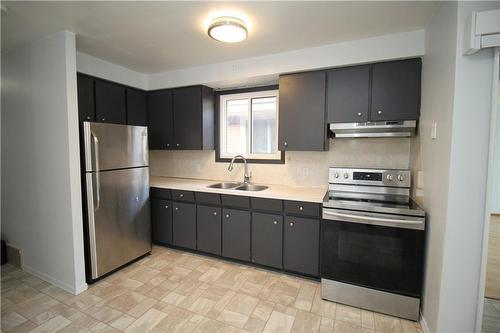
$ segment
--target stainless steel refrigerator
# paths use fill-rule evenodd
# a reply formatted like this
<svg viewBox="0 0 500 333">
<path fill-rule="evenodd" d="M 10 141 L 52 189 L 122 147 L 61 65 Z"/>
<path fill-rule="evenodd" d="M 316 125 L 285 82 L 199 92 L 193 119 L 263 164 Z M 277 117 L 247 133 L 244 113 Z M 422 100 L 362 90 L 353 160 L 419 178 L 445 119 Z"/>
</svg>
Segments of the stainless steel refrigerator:
<svg viewBox="0 0 500 333">
<path fill-rule="evenodd" d="M 84 200 L 87 265 L 87 279 L 92 281 L 151 251 L 151 232 L 149 190 L 148 134 L 147 127 L 87 122 L 83 122 L 84 174 L 84 186 L 85 196 Z"/>
</svg>

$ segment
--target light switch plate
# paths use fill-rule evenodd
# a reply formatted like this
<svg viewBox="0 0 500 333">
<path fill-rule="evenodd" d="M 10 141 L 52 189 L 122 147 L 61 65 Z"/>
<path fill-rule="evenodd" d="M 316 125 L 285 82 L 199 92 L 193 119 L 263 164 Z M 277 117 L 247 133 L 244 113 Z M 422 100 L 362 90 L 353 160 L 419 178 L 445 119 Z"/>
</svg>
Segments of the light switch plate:
<svg viewBox="0 0 500 333">
<path fill-rule="evenodd" d="M 433 140 L 437 139 L 437 123 L 435 122 L 433 122 L 431 128 L 431 139 L 433 139 Z"/>
</svg>

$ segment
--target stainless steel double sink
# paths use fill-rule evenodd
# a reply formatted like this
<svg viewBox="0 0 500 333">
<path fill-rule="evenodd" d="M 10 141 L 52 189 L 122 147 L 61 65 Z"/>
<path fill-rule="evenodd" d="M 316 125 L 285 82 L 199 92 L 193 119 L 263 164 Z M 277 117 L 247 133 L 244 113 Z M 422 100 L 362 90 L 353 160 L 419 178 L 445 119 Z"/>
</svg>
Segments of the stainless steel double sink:
<svg viewBox="0 0 500 333">
<path fill-rule="evenodd" d="M 252 184 L 248 184 L 235 182 L 220 182 L 222 183 L 218 183 L 207 186 L 211 188 L 226 189 L 231 189 L 243 191 L 260 191 L 264 190 L 268 188 L 268 186 Z"/>
</svg>

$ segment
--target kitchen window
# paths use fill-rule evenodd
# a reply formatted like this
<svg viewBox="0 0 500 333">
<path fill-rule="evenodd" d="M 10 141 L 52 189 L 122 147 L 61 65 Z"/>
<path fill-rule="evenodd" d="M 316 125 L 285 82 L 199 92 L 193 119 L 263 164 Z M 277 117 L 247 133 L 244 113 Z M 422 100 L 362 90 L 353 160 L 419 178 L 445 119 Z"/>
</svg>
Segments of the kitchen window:
<svg viewBox="0 0 500 333">
<path fill-rule="evenodd" d="M 266 90 L 230 92 L 223 92 L 219 93 L 219 143 L 217 153 L 217 161 L 225 161 L 237 155 L 242 155 L 251 162 L 274 163 L 283 163 L 283 159 L 282 152 L 278 150 L 278 91 L 275 86 L 273 89 Z"/>
</svg>

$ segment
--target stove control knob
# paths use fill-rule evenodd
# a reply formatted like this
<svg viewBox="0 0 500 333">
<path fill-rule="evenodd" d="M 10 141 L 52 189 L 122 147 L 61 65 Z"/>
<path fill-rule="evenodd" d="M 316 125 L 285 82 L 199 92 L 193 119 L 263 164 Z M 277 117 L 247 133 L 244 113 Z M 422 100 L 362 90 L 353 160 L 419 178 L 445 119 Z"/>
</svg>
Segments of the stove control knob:
<svg viewBox="0 0 500 333">
<path fill-rule="evenodd" d="M 393 175 L 389 174 L 388 174 L 386 178 L 387 178 L 388 181 L 392 181 L 393 179 Z"/>
<path fill-rule="evenodd" d="M 339 173 L 337 172 L 335 172 L 334 175 L 335 178 L 339 178 Z"/>
<path fill-rule="evenodd" d="M 404 181 L 404 177 L 401 173 L 400 175 L 397 176 L 399 177 L 397 177 L 399 181 Z"/>
<path fill-rule="evenodd" d="M 344 178 L 347 179 L 349 178 L 349 173 L 345 172 L 347 173 L 344 173 Z"/>
</svg>

